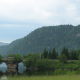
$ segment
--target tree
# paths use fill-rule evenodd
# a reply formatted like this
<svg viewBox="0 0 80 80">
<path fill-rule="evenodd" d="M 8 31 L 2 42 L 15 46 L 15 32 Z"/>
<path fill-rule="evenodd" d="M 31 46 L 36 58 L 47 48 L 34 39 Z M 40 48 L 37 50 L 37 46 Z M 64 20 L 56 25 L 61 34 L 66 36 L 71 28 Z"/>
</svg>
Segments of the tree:
<svg viewBox="0 0 80 80">
<path fill-rule="evenodd" d="M 15 54 L 14 57 L 17 62 L 24 60 L 23 59 L 23 57 L 19 54 Z"/>
<path fill-rule="evenodd" d="M 70 57 L 69 52 L 67 48 L 63 48 L 62 53 L 61 51 L 61 55 L 65 55 L 67 59 L 67 61 Z"/>
<path fill-rule="evenodd" d="M 60 62 L 65 63 L 67 62 L 67 56 L 65 54 L 61 54 L 59 57 Z"/>
<path fill-rule="evenodd" d="M 79 53 L 78 59 L 80 60 L 80 55 Z"/>
<path fill-rule="evenodd" d="M 36 63 L 40 58 L 41 60 L 40 54 L 30 54 L 25 57 L 26 62 L 26 66 L 29 67 L 35 67 Z"/>
<path fill-rule="evenodd" d="M 78 55 L 77 51 L 73 50 L 70 52 L 70 59 L 73 60 L 78 60 L 79 58 L 79 53 Z"/>
<path fill-rule="evenodd" d="M 51 59 L 57 59 L 58 55 L 58 54 L 55 49 L 54 47 L 51 53 Z"/>
<path fill-rule="evenodd" d="M 2 62 L 2 56 L 0 54 L 0 62 Z"/>
<path fill-rule="evenodd" d="M 48 55 L 48 59 L 51 59 L 51 50 L 49 50 Z"/>
<path fill-rule="evenodd" d="M 25 56 L 25 62 L 26 66 L 28 69 L 28 74 L 30 75 L 34 73 L 37 69 L 37 64 L 38 60 L 42 59 L 41 58 L 41 55 L 39 54 L 27 54 L 29 55 Z"/>
<path fill-rule="evenodd" d="M 7 56 L 12 57 L 14 58 L 16 62 L 19 62 L 23 60 L 23 57 L 19 54 L 10 54 Z"/>
<path fill-rule="evenodd" d="M 42 58 L 48 58 L 48 52 L 45 48 L 42 54 Z"/>
</svg>

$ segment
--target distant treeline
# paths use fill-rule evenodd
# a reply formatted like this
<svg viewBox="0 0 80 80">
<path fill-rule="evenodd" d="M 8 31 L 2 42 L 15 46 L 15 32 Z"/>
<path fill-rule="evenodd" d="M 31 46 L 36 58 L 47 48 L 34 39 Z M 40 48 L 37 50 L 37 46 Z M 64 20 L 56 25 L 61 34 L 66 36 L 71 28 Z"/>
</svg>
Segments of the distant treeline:
<svg viewBox="0 0 80 80">
<path fill-rule="evenodd" d="M 26 69 L 25 74 L 30 75 L 42 75 L 46 74 L 47 75 L 60 74 L 64 74 L 75 73 L 79 74 L 80 72 L 80 50 L 68 50 L 67 48 L 63 48 L 61 52 L 62 53 L 58 53 L 54 47 L 53 50 L 50 50 L 44 49 L 43 53 L 37 54 L 39 53 L 35 54 L 30 54 L 23 56 L 22 56 L 19 54 L 13 54 L 7 55 L 13 57 L 14 57 L 16 61 L 16 62 L 23 61 L 23 62 L 27 68 Z M 0 56 L 0 62 L 2 62 L 2 58 L 4 57 Z"/>
<path fill-rule="evenodd" d="M 69 49 L 64 47 L 60 53 L 57 52 L 55 48 L 52 48 L 54 49 L 49 51 L 46 49 L 44 49 L 44 51 L 41 56 L 42 58 L 53 59 L 53 60 L 56 59 L 60 59 L 58 60 L 63 59 L 63 61 L 68 60 L 79 60 L 80 58 L 80 50 L 69 50 Z"/>
</svg>

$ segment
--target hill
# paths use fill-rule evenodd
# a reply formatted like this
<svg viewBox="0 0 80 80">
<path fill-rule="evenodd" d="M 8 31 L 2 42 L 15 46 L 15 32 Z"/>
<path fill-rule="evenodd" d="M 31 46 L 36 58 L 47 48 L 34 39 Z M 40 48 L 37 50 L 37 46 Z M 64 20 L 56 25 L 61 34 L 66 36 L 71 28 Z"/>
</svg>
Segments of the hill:
<svg viewBox="0 0 80 80">
<path fill-rule="evenodd" d="M 0 46 L 8 45 L 8 43 L 6 43 L 0 42 Z"/>
<path fill-rule="evenodd" d="M 66 47 L 70 49 L 79 49 L 80 47 L 80 25 L 76 26 L 68 25 L 60 25 L 58 26 L 49 26 L 40 28 L 35 30 L 28 35 L 21 39 L 16 40 L 14 41 L 10 44 L 6 46 L 0 47 L 0 54 L 2 53 L 6 54 L 11 53 L 17 54 L 16 53 L 24 54 L 33 53 L 39 53 L 43 51 L 45 47 L 46 48 L 48 49 L 57 48 L 55 49 L 60 50 L 64 47 Z"/>
</svg>

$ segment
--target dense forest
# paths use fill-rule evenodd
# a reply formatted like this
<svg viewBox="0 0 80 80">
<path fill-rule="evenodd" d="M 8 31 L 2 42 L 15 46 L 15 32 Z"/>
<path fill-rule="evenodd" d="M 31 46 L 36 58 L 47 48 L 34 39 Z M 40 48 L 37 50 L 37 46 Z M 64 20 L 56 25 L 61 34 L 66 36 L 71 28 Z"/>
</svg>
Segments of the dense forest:
<svg viewBox="0 0 80 80">
<path fill-rule="evenodd" d="M 62 74 L 71 74 L 69 73 L 74 74 L 72 73 L 76 74 L 80 74 L 80 50 L 69 50 L 68 48 L 64 48 L 62 49 L 60 54 L 59 54 L 54 47 L 52 50 L 48 50 L 45 48 L 43 52 L 39 54 L 30 54 L 23 56 L 19 54 L 9 54 L 7 57 L 9 56 L 14 57 L 16 62 L 22 61 L 25 65 L 26 67 L 26 69 L 24 73 L 20 73 L 22 74 L 31 75 L 51 75 L 55 74 L 53 75 Z M 0 54 L 0 63 L 2 63 L 3 58 Z M 23 69 L 22 67 L 21 69 Z"/>
</svg>

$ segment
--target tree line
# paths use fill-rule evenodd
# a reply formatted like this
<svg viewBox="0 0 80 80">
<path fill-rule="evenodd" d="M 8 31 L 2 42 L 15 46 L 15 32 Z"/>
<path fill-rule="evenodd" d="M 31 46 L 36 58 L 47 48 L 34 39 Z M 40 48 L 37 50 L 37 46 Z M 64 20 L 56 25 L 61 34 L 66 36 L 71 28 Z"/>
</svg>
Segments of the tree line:
<svg viewBox="0 0 80 80">
<path fill-rule="evenodd" d="M 38 74 L 42 75 L 43 74 L 57 74 L 57 73 L 61 74 L 63 73 L 64 75 L 64 72 L 67 73 L 67 71 L 76 71 L 80 72 L 80 50 L 70 50 L 66 48 L 63 48 L 61 52 L 56 52 L 58 51 L 54 48 L 51 50 L 44 49 L 44 51 L 42 53 L 38 54 L 39 53 L 35 54 L 30 54 L 23 56 L 19 54 L 9 54 L 8 56 L 14 57 L 16 62 L 18 62 L 23 61 L 23 62 L 25 65 L 27 69 L 26 68 L 25 74 L 30 75 L 34 74 Z M 0 62 L 2 62 L 2 58 L 3 58 L 0 54 Z"/>
<path fill-rule="evenodd" d="M 53 50 L 49 50 L 49 51 L 46 49 L 45 48 L 41 56 L 43 58 L 54 59 L 52 60 L 57 59 L 63 59 L 63 61 L 68 60 L 79 60 L 80 58 L 80 50 L 69 50 L 69 49 L 64 47 L 60 53 L 59 54 L 54 47 Z"/>
</svg>

